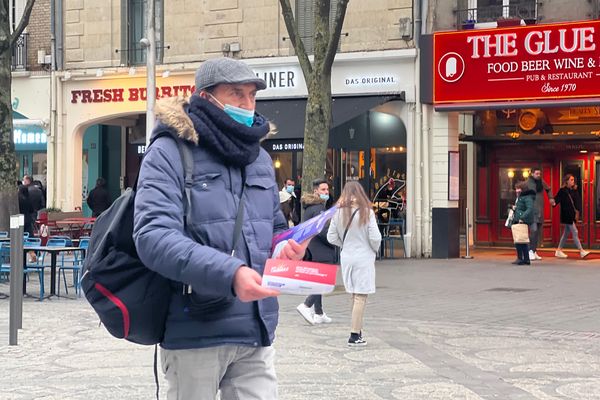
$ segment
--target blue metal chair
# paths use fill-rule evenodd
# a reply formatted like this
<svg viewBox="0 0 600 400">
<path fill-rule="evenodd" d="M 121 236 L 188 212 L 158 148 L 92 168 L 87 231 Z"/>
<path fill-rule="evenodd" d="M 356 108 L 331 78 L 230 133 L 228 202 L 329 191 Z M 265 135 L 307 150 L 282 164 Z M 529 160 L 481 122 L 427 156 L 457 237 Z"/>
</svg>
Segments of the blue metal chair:
<svg viewBox="0 0 600 400">
<path fill-rule="evenodd" d="M 9 233 L 6 231 L 0 231 L 0 238 L 7 238 L 9 237 Z"/>
<path fill-rule="evenodd" d="M 2 262 L 0 265 L 0 275 L 9 275 L 11 266 L 10 265 L 10 243 L 0 243 L 0 259 Z M 44 297 L 44 271 L 43 267 L 37 267 L 28 265 L 24 265 L 23 272 L 26 277 L 31 273 L 37 273 L 39 278 L 40 286 L 40 293 L 39 298 L 41 302 Z"/>
<path fill-rule="evenodd" d="M 68 295 L 68 288 L 66 280 L 66 275 L 65 271 L 70 270 L 72 271 L 73 279 L 73 285 L 75 289 L 75 293 L 78 294 L 80 293 L 81 281 L 81 275 L 80 273 L 83 267 L 83 262 L 85 258 L 83 255 L 84 253 L 76 251 L 74 254 L 73 265 L 65 265 L 63 262 L 63 265 L 59 267 L 58 271 L 59 275 L 58 288 L 58 293 L 60 296 L 60 276 L 62 271 L 63 280 L 65 287 L 65 291 Z M 80 238 L 79 247 L 86 249 L 89 247 L 89 238 Z"/>
</svg>

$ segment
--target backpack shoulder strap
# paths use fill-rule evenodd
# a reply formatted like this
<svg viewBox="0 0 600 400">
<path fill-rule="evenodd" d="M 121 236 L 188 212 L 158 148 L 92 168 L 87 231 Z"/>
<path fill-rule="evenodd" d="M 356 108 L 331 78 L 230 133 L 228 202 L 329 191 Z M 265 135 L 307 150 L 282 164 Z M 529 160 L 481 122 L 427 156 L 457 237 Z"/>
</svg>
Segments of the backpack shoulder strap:
<svg viewBox="0 0 600 400">
<path fill-rule="evenodd" d="M 193 173 L 194 163 L 192 151 L 188 144 L 177 138 L 176 141 L 180 154 L 183 166 L 184 172 L 184 191 L 185 195 L 184 206 L 184 223 L 187 227 L 187 221 L 191 220 L 190 219 L 191 211 L 191 190 L 193 183 Z"/>
<path fill-rule="evenodd" d="M 184 202 L 184 226 L 187 226 L 187 222 L 191 214 L 191 190 L 193 183 L 193 175 L 194 163 L 192 151 L 188 144 L 181 139 L 175 134 L 169 130 L 165 130 L 156 134 L 151 140 L 150 145 L 159 138 L 164 136 L 173 138 L 172 139 L 176 142 L 180 156 L 184 172 L 184 188 L 183 192 L 185 197 Z M 137 178 L 135 186 L 137 188 Z"/>
</svg>

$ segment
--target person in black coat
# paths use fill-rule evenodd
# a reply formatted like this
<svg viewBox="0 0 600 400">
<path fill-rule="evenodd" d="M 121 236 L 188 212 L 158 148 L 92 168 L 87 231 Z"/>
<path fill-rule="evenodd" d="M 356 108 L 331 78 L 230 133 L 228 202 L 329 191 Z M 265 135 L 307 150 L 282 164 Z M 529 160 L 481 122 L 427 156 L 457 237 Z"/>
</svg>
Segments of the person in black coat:
<svg viewBox="0 0 600 400">
<path fill-rule="evenodd" d="M 33 180 L 31 176 L 25 175 L 23 179 L 23 184 L 28 189 L 29 195 L 29 200 L 31 204 L 33 209 L 32 214 L 32 218 L 34 222 L 37 218 L 38 211 L 44 208 L 46 201 L 42 190 L 37 186 L 33 184 Z"/>
<path fill-rule="evenodd" d="M 33 217 L 34 211 L 33 206 L 31 202 L 30 195 L 27 186 L 21 184 L 18 188 L 18 194 L 19 212 L 24 215 L 24 232 L 28 232 L 30 237 L 33 237 Z"/>
<path fill-rule="evenodd" d="M 589 255 L 589 251 L 584 250 L 578 237 L 578 231 L 576 227 L 578 216 L 581 212 L 581 201 L 574 176 L 571 174 L 566 174 L 563 178 L 562 187 L 555 196 L 555 205 L 560 205 L 560 221 L 564 228 L 559 244 L 555 253 L 555 257 L 564 259 L 569 257 L 561 250 L 565 245 L 570 231 L 571 232 L 574 243 L 580 252 L 580 257 L 584 258 Z"/>
<path fill-rule="evenodd" d="M 99 216 L 100 214 L 110 207 L 112 201 L 108 192 L 106 188 L 106 181 L 103 177 L 99 177 L 96 182 L 95 189 L 91 190 L 87 198 L 87 203 L 92 211 L 92 216 L 95 217 Z"/>
<path fill-rule="evenodd" d="M 312 218 L 318 215 L 326 210 L 326 204 L 329 199 L 329 186 L 326 180 L 322 179 L 315 179 L 312 184 L 314 193 L 303 196 L 301 200 L 304 210 L 302 218 L 303 222 Z M 328 222 L 317 236 L 312 238 L 308 246 L 307 257 L 310 261 L 333 264 L 336 260 L 336 254 L 335 247 L 327 241 L 327 235 L 329 224 Z M 311 295 L 306 298 L 304 302 L 297 306 L 297 310 L 306 321 L 310 324 L 330 323 L 332 320 L 324 313 L 322 305 L 322 295 Z M 311 311 L 314 305 L 314 313 Z"/>
</svg>

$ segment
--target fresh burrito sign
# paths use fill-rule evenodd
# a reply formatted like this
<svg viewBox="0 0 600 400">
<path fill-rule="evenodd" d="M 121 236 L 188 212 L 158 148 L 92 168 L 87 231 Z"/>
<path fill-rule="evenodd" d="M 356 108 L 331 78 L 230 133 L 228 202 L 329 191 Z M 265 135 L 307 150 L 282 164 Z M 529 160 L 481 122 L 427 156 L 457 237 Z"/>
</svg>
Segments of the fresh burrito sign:
<svg viewBox="0 0 600 400">
<path fill-rule="evenodd" d="M 555 99 L 600 97 L 600 21 L 584 21 L 580 22 L 527 26 L 498 29 L 473 30 L 457 32 L 439 32 L 434 34 L 434 104 L 495 101 Z"/>
</svg>

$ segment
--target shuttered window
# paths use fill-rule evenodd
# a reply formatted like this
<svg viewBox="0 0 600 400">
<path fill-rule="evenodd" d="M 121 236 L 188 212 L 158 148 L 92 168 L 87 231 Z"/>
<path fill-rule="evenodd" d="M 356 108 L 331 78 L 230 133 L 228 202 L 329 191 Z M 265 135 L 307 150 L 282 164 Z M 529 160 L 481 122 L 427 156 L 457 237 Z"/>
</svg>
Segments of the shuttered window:
<svg viewBox="0 0 600 400">
<path fill-rule="evenodd" d="M 314 51 L 314 22 L 315 0 L 296 0 L 296 12 L 295 14 L 298 27 L 298 33 L 304 44 L 307 54 L 312 54 Z M 330 31 L 332 31 L 335 17 L 337 10 L 337 0 L 332 0 L 330 7 Z"/>
<path fill-rule="evenodd" d="M 146 16 L 147 10 L 148 0 L 129 0 L 127 12 L 128 48 L 127 54 L 128 64 L 133 65 L 146 64 L 146 58 L 147 50 L 141 46 L 140 40 L 146 36 L 147 24 L 147 20 Z M 156 63 L 162 63 L 164 51 L 163 52 L 164 40 L 163 30 L 164 22 L 164 13 L 163 0 L 155 0 L 155 29 L 156 51 Z"/>
</svg>

